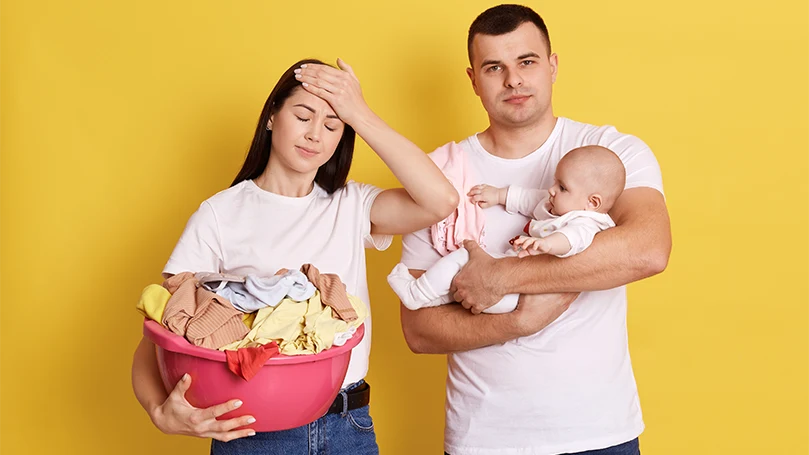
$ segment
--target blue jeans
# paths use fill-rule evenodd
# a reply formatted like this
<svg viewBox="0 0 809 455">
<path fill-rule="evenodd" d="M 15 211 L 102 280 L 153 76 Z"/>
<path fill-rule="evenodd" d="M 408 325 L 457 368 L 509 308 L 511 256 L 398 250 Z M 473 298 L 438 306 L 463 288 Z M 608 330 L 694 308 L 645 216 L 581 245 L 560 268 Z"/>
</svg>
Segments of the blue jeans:
<svg viewBox="0 0 809 455">
<path fill-rule="evenodd" d="M 610 447 L 603 449 L 592 450 L 583 452 L 578 452 L 574 454 L 562 454 L 565 455 L 640 455 L 639 445 L 639 441 L 638 438 L 630 441 L 619 445 Z M 450 455 L 446 452 L 444 452 L 445 455 Z"/>
<path fill-rule="evenodd" d="M 607 448 L 580 452 L 573 454 L 564 454 L 567 455 L 640 455 L 639 442 L 638 437 L 628 442 Z"/>
<path fill-rule="evenodd" d="M 254 436 L 237 439 L 226 443 L 212 440 L 210 455 L 251 455 L 255 454 L 270 455 L 319 455 L 323 454 L 336 455 L 350 454 L 365 455 L 377 455 L 379 451 L 376 441 L 373 422 L 369 412 L 369 406 L 327 415 L 307 425 L 287 430 L 274 432 L 259 432 Z M 362 385 L 361 381 L 342 390 L 341 392 Z"/>
</svg>

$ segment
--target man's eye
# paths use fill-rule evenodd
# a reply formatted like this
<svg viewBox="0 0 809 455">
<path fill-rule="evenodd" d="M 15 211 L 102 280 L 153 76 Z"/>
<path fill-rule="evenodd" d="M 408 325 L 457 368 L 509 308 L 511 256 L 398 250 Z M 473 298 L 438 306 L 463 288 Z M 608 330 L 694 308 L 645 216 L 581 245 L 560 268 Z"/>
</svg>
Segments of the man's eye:
<svg viewBox="0 0 809 455">
<path fill-rule="evenodd" d="M 487 68 L 487 71 L 490 72 L 494 72 L 499 70 L 500 68 L 499 66 L 495 65 Z"/>
</svg>

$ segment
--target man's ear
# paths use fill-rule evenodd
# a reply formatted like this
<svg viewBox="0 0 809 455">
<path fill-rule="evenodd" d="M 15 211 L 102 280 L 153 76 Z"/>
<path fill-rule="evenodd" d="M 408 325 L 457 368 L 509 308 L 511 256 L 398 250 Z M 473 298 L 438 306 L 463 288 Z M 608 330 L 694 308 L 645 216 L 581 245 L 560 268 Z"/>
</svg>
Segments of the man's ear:
<svg viewBox="0 0 809 455">
<path fill-rule="evenodd" d="M 555 83 L 558 73 L 558 55 L 555 53 L 549 56 L 549 63 L 551 67 L 552 83 Z"/>
<path fill-rule="evenodd" d="M 468 68 L 467 67 L 466 72 L 471 82 L 475 94 L 479 96 L 476 83 L 475 76 L 474 72 L 472 68 Z"/>
</svg>

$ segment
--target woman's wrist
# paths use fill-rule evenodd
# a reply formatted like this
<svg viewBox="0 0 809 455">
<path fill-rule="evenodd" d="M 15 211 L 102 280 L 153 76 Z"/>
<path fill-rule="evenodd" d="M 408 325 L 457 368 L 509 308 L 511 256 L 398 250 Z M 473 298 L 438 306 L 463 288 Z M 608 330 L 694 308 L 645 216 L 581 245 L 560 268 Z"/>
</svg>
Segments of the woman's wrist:
<svg viewBox="0 0 809 455">
<path fill-rule="evenodd" d="M 371 131 L 387 126 L 382 119 L 378 116 L 366 105 L 365 105 L 364 109 L 349 122 L 347 122 L 355 131 L 359 135 L 365 139 L 363 136 L 368 134 Z"/>
</svg>

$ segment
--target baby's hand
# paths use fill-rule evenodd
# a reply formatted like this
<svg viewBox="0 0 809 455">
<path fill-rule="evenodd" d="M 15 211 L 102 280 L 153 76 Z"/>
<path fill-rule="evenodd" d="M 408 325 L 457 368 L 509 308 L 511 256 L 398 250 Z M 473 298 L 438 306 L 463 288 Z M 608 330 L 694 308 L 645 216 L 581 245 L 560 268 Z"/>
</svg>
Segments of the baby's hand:
<svg viewBox="0 0 809 455">
<path fill-rule="evenodd" d="M 499 188 L 484 184 L 473 186 L 468 195 L 473 203 L 475 203 L 482 208 L 486 208 L 500 204 L 505 204 L 505 194 L 506 188 L 501 189 Z"/>
<path fill-rule="evenodd" d="M 527 236 L 520 236 L 512 242 L 514 250 L 518 252 L 518 257 L 521 258 L 536 255 L 548 253 L 550 246 L 544 239 Z"/>
</svg>

